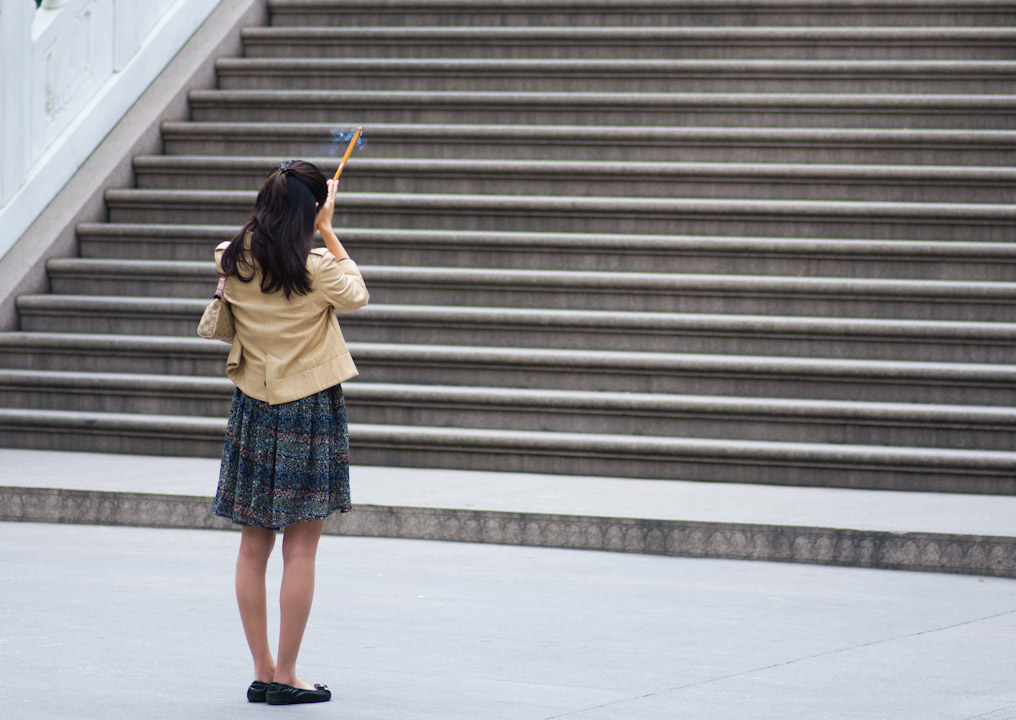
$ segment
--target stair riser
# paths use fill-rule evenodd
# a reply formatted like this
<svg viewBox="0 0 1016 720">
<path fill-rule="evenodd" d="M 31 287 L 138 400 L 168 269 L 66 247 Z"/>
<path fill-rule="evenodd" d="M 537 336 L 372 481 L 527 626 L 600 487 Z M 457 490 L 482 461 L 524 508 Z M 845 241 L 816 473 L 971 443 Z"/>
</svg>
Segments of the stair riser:
<svg viewBox="0 0 1016 720">
<path fill-rule="evenodd" d="M 456 159 L 552 160 L 654 162 L 714 162 L 864 164 L 984 166 L 1016 166 L 1016 148 L 993 146 L 978 148 L 905 147 L 888 145 L 884 147 L 847 146 L 831 147 L 807 143 L 754 146 L 747 142 L 726 144 L 704 142 L 693 144 L 643 142 L 637 145 L 632 143 L 574 143 L 552 138 L 542 141 L 507 138 L 503 143 L 479 142 L 453 137 L 439 141 L 390 138 L 374 134 L 369 137 L 369 146 L 358 153 L 365 157 Z M 276 155 L 287 158 L 318 158 L 338 155 L 336 145 L 328 138 L 308 136 L 302 139 L 271 137 L 232 137 L 200 139 L 189 136 L 164 135 L 165 153 L 173 155 L 233 155 Z M 347 166 L 351 178 L 355 160 Z"/>
<path fill-rule="evenodd" d="M 748 355 L 856 358 L 945 362 L 1016 363 L 1016 342 L 957 342 L 946 337 L 911 342 L 853 337 L 770 337 L 741 334 L 720 334 L 713 332 L 652 334 L 628 331 L 607 331 L 591 332 L 571 328 L 529 327 L 499 327 L 494 323 L 474 326 L 428 327 L 416 322 L 367 324 L 351 316 L 344 319 L 343 330 L 348 340 L 363 342 L 446 344 L 497 347 L 545 347 L 626 351 L 705 353 Z"/>
<path fill-rule="evenodd" d="M 355 357 L 362 381 L 371 382 L 444 384 L 451 385 L 628 392 L 640 392 L 805 399 L 820 399 L 883 402 L 908 402 L 997 406 L 1012 406 L 1016 400 L 1016 388 L 1004 383 L 961 383 L 936 379 L 931 381 L 914 378 L 887 381 L 870 377 L 832 377 L 759 375 L 703 369 L 684 371 L 572 367 L 541 365 L 530 367 L 513 364 L 483 364 L 463 362 L 407 362 L 392 358 L 361 356 Z"/>
<path fill-rule="evenodd" d="M 701 369 L 682 372 L 668 370 L 567 367 L 537 364 L 532 367 L 511 363 L 423 360 L 411 360 L 358 353 L 353 349 L 361 381 L 410 384 L 415 383 L 497 387 L 517 387 L 595 391 L 635 392 L 864 401 L 1009 406 L 1016 404 L 1016 387 L 1009 383 L 976 382 L 960 383 L 953 381 L 914 378 L 886 381 L 868 377 L 779 376 Z M 21 351 L 0 348 L 0 362 L 4 368 L 91 372 L 122 372 L 146 374 L 172 374 L 193 377 L 225 377 L 225 345 L 220 356 L 188 357 L 172 353 L 122 355 L 110 352 L 85 354 L 73 350 Z"/>
<path fill-rule="evenodd" d="M 780 253 L 742 248 L 720 252 L 704 238 L 699 250 L 686 249 L 633 251 L 616 248 L 597 249 L 593 244 L 586 248 L 484 243 L 444 246 L 432 241 L 409 242 L 368 240 L 344 233 L 339 228 L 344 246 L 362 265 L 496 268 L 636 272 L 666 272 L 731 274 L 958 280 L 988 282 L 1016 282 L 1016 257 L 974 259 L 961 255 L 934 258 L 901 252 L 897 255 L 844 255 L 817 245 L 810 252 Z M 213 249 L 223 238 L 176 240 L 148 240 L 79 235 L 81 255 L 86 258 L 209 261 Z"/>
<path fill-rule="evenodd" d="M 519 472 L 620 477 L 634 477 L 762 484 L 931 491 L 1012 494 L 1016 489 L 1016 471 L 1010 470 L 973 475 L 964 468 L 929 470 L 900 467 L 830 467 L 802 462 L 798 465 L 781 462 L 754 461 L 743 464 L 697 458 L 662 460 L 640 457 L 581 457 L 549 453 L 533 454 L 519 449 L 509 453 L 489 452 L 471 453 L 427 447 L 394 449 L 384 445 L 372 445 L 353 442 L 350 447 L 356 463 L 387 466 L 430 467 Z"/>
<path fill-rule="evenodd" d="M 901 255 L 897 257 L 872 256 L 855 258 L 839 257 L 832 254 L 807 256 L 780 256 L 748 251 L 711 255 L 705 245 L 701 253 L 681 252 L 627 252 L 606 250 L 578 252 L 572 249 L 523 248 L 519 250 L 502 250 L 480 247 L 459 250 L 348 242 L 344 239 L 344 247 L 361 263 L 367 265 L 458 267 L 636 272 L 669 272 L 721 274 L 787 275 L 809 277 L 860 277 L 878 279 L 928 279 L 1011 282 L 1016 280 L 1016 260 L 972 261 L 968 258 L 931 259 Z"/>
<path fill-rule="evenodd" d="M 375 8 L 348 8 L 338 3 L 332 8 L 312 8 L 308 9 L 272 8 L 272 26 L 347 27 L 504 26 L 598 27 L 603 26 L 635 27 L 740 26 L 849 26 L 1006 27 L 1016 24 L 1016 13 L 1012 9 L 944 8 L 935 7 L 919 8 L 868 7 L 856 8 L 828 5 L 824 7 L 764 6 L 755 8 L 714 6 L 703 8 L 648 8 L 630 7 L 622 9 L 572 10 L 528 5 L 517 7 L 493 6 L 488 8 L 448 6 L 444 8 L 381 7 Z"/>
<path fill-rule="evenodd" d="M 481 324 L 455 323 L 437 320 L 430 324 L 419 320 L 374 319 L 365 314 L 349 314 L 341 319 L 344 336 L 352 342 L 430 344 L 490 347 L 533 347 L 656 352 L 854 358 L 943 362 L 1016 363 L 1016 341 L 994 340 L 960 340 L 947 336 L 908 341 L 852 335 L 846 336 L 792 335 L 771 337 L 763 334 L 706 329 L 699 331 L 665 331 L 651 332 L 629 329 L 591 331 L 564 325 L 501 324 L 492 319 Z M 52 313 L 20 309 L 22 330 L 36 332 L 75 332 L 144 335 L 193 336 L 200 314 L 107 314 L 97 311 L 77 313 L 68 310 Z"/>
<path fill-rule="evenodd" d="M 453 282 L 420 284 L 376 280 L 367 273 L 365 277 L 375 301 L 389 304 L 412 305 L 515 307 L 624 311 L 782 315 L 840 317 L 867 317 L 1005 322 L 1016 322 L 1016 297 L 1010 301 L 926 296 L 907 299 L 874 296 L 870 294 L 830 296 L 820 294 L 745 292 L 741 294 L 731 290 L 673 292 L 589 289 L 564 287 L 498 287 L 494 285 L 466 285 Z M 133 278 L 74 276 L 51 272 L 51 291 L 59 294 L 192 298 L 210 298 L 214 291 L 215 277 L 187 279 L 144 277 Z"/>
<path fill-rule="evenodd" d="M 187 436 L 169 433 L 159 434 L 96 430 L 89 432 L 77 429 L 70 431 L 63 428 L 40 427 L 30 428 L 11 428 L 0 425 L 0 447 L 34 450 L 74 451 L 83 452 L 221 458 L 225 428 L 224 420 L 222 435 Z M 209 481 L 209 492 L 214 492 L 216 478 L 212 477 Z"/>
<path fill-rule="evenodd" d="M 849 41 L 733 39 L 691 40 L 680 38 L 664 40 L 610 41 L 586 40 L 514 41 L 493 33 L 484 38 L 434 37 L 430 40 L 408 39 L 379 40 L 354 34 L 336 41 L 319 40 L 310 35 L 301 36 L 298 46 L 287 35 L 276 40 L 244 38 L 244 56 L 262 58 L 480 58 L 521 59 L 725 59 L 816 60 L 1016 60 L 1013 43 L 1003 40 L 971 38 L 969 42 L 888 40 L 877 42 Z"/>
<path fill-rule="evenodd" d="M 194 377 L 225 377 L 227 345 L 216 342 L 217 353 L 194 355 L 169 352 L 140 352 L 125 354 L 113 351 L 99 352 L 83 352 L 72 348 L 43 350 L 0 348 L 0 367 L 11 369 L 76 372 L 123 372 L 145 374 L 161 374 Z"/>
<path fill-rule="evenodd" d="M 338 127 L 369 126 L 376 123 L 481 124 L 560 124 L 623 126 L 809 127 L 842 128 L 878 128 L 1008 130 L 1016 129 L 1016 112 L 981 108 L 916 111 L 900 108 L 895 110 L 868 108 L 854 110 L 817 106 L 813 109 L 745 107 L 639 106 L 628 108 L 610 104 L 580 107 L 516 104 L 486 107 L 472 105 L 467 101 L 457 106 L 433 103 L 414 106 L 404 102 L 381 105 L 367 101 L 309 102 L 288 99 L 284 102 L 258 101 L 246 103 L 192 99 L 192 120 L 204 122 L 334 122 Z"/>
<path fill-rule="evenodd" d="M 155 389 L 144 394 L 127 390 L 115 391 L 84 388 L 30 387 L 7 387 L 0 380 L 0 407 L 13 408 L 114 413 L 125 413 L 227 418 L 229 414 L 232 396 L 232 386 L 227 380 L 228 391 L 215 395 L 168 392 Z"/>
<path fill-rule="evenodd" d="M 765 484 L 1011 494 L 1016 491 L 1016 468 L 973 473 L 961 467 L 931 470 L 905 465 L 882 467 L 853 467 L 843 464 L 834 467 L 801 461 L 756 461 L 731 463 L 719 458 L 666 458 L 609 455 L 591 457 L 562 452 L 488 448 L 448 448 L 401 446 L 386 439 L 382 442 L 357 441 L 354 430 L 351 440 L 351 459 L 355 464 L 583 475 L 697 480 Z M 123 431 L 94 430 L 88 433 L 48 427 L 12 427 L 0 425 L 0 447 L 36 449 L 214 457 L 221 456 L 222 435 L 209 433 L 201 436 L 182 436 L 169 433 L 145 436 Z"/>
<path fill-rule="evenodd" d="M 717 416 L 701 413 L 623 411 L 592 408 L 583 412 L 558 407 L 521 404 L 515 406 L 398 402 L 360 394 L 354 387 L 345 389 L 349 417 L 360 423 L 431 427 L 476 428 L 671 437 L 717 437 L 757 440 L 996 450 L 1011 450 L 1012 429 L 1009 425 L 971 424 L 960 421 L 936 423 L 868 420 L 862 421 L 832 416 L 825 418 L 775 417 L 762 414 Z M 80 389 L 59 390 L 48 387 L 7 387 L 0 383 L 0 407 L 15 408 L 120 413 L 165 414 L 200 417 L 228 417 L 233 386 L 217 396 L 193 396 L 177 393 L 140 395 L 129 392 L 115 392 Z"/>
<path fill-rule="evenodd" d="M 80 256 L 86 258 L 160 260 L 183 261 L 209 261 L 213 256 L 214 249 L 218 243 L 229 239 L 229 237 L 192 240 L 158 240 L 88 237 L 79 236 Z"/>
<path fill-rule="evenodd" d="M 779 315 L 835 317 L 902 318 L 918 320 L 946 320 L 1016 322 L 1016 297 L 1008 302 L 937 298 L 879 298 L 859 296 L 835 297 L 801 294 L 739 294 L 734 291 L 705 291 L 701 293 L 663 293 L 624 291 L 608 293 L 603 291 L 562 288 L 551 291 L 472 287 L 424 288 L 373 282 L 367 278 L 373 296 L 378 302 L 412 305 L 515 307 L 651 312 Z"/>
<path fill-rule="evenodd" d="M 848 421 L 841 418 L 810 419 L 794 418 L 774 418 L 763 415 L 718 417 L 698 414 L 643 414 L 639 412 L 607 412 L 600 410 L 577 413 L 548 408 L 484 408 L 427 405 L 411 407 L 365 402 L 359 405 L 350 399 L 350 416 L 358 423 L 530 430 L 645 436 L 713 438 L 757 440 L 925 447 L 1012 450 L 1012 428 L 1001 424 L 994 427 L 960 426 L 909 426 L 906 422 L 881 424 Z"/>
<path fill-rule="evenodd" d="M 383 193 L 426 193 L 643 197 L 721 198 L 906 202 L 959 202 L 1008 203 L 1016 194 L 1016 181 L 951 181 L 947 180 L 897 181 L 877 177 L 853 179 L 819 177 L 794 179 L 779 175 L 738 178 L 727 176 L 655 176 L 537 172 L 474 173 L 436 170 L 431 173 L 393 170 L 377 170 L 350 162 L 343 174 L 343 185 L 358 192 Z M 138 189 L 192 189 L 197 186 L 219 190 L 247 190 L 259 187 L 272 164 L 264 168 L 250 169 L 187 167 L 146 167 L 137 169 Z M 338 164 L 323 163 L 319 166 L 326 175 L 332 175 Z"/>
<path fill-rule="evenodd" d="M 334 225 L 383 229 L 423 228 L 437 230 L 597 233 L 684 235 L 711 235 L 745 237 L 840 237 L 858 239 L 902 239 L 948 241 L 1008 242 L 1012 237 L 1012 225 L 1006 222 L 982 223 L 969 216 L 960 216 L 945 222 L 930 222 L 921 218 L 881 221 L 873 217 L 869 220 L 847 217 L 789 217 L 741 218 L 727 214 L 716 218 L 691 215 L 671 215 L 634 212 L 629 216 L 550 210 L 544 212 L 519 210 L 475 209 L 422 204 L 415 207 L 339 207 Z M 194 206 L 184 203 L 153 201 L 139 202 L 112 200 L 108 202 L 111 223 L 235 224 L 239 228 L 249 217 L 254 206 L 245 203 Z"/>
<path fill-rule="evenodd" d="M 541 72 L 528 74 L 488 73 L 466 70 L 461 73 L 439 72 L 428 74 L 398 70 L 391 73 L 366 70 L 324 73 L 301 69 L 290 71 L 260 69 L 248 72 L 219 69 L 218 88 L 224 90 L 312 90 L 500 92 L 623 92 L 706 93 L 827 93 L 832 86 L 840 93 L 941 93 L 1008 94 L 1016 88 L 1016 80 L 1010 75 L 966 77 L 932 73 L 927 77 L 910 77 L 899 75 L 856 77 L 847 73 L 809 76 L 775 73 L 763 75 L 745 74 L 741 76 L 707 72 L 696 74 L 629 74 L 602 72 L 561 73 Z"/>
</svg>

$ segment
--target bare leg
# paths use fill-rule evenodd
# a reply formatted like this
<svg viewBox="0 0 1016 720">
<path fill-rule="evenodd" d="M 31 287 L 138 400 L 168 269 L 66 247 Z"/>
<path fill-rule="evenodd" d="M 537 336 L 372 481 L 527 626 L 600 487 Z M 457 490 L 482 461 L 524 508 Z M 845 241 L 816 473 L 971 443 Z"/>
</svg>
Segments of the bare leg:
<svg viewBox="0 0 1016 720">
<path fill-rule="evenodd" d="M 280 596 L 280 635 L 278 653 L 278 662 L 274 677 L 275 682 L 307 689 L 313 687 L 297 678 L 295 666 L 313 600 L 315 576 L 315 561 L 318 542 L 322 532 L 324 520 L 292 524 L 285 529 L 283 541 L 284 568 Z"/>
<path fill-rule="evenodd" d="M 265 579 L 267 562 L 274 546 L 276 531 L 259 527 L 242 527 L 241 543 L 236 568 L 236 594 L 241 620 L 254 663 L 256 680 L 271 682 L 275 672 L 275 663 L 270 650 L 267 633 L 266 585 Z"/>
</svg>

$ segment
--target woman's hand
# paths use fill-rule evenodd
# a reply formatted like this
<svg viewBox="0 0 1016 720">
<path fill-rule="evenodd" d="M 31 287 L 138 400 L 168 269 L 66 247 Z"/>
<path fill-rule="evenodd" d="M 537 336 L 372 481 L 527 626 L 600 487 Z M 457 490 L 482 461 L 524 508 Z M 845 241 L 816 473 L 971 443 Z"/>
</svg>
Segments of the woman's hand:
<svg viewBox="0 0 1016 720">
<path fill-rule="evenodd" d="M 336 192 L 338 187 L 339 182 L 328 178 L 327 182 L 328 192 L 325 202 L 319 207 L 315 222 L 315 228 L 319 230 L 324 234 L 326 230 L 331 231 L 332 227 L 332 220 L 334 209 Z"/>
</svg>

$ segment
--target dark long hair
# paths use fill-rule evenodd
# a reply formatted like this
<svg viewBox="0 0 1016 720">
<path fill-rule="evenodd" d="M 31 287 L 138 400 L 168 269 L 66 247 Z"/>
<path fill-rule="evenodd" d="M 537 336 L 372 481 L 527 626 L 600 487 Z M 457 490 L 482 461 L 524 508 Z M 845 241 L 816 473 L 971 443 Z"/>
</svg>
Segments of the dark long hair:
<svg viewBox="0 0 1016 720">
<path fill-rule="evenodd" d="M 327 199 L 327 179 L 316 166 L 306 161 L 292 160 L 284 163 L 270 172 L 260 188 L 252 215 L 221 256 L 221 266 L 225 276 L 234 276 L 244 283 L 253 280 L 255 265 L 261 272 L 261 292 L 268 293 L 282 291 L 287 299 L 294 293 L 301 295 L 312 290 L 306 267 L 306 260 L 312 245 L 317 206 Z M 244 252 L 244 237 L 251 233 L 250 255 Z"/>
</svg>

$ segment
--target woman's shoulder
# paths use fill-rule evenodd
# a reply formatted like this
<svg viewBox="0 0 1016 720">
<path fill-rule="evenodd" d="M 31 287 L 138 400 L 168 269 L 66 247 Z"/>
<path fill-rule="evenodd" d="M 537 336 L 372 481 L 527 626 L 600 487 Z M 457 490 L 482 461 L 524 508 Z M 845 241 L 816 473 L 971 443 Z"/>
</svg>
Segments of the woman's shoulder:
<svg viewBox="0 0 1016 720">
<path fill-rule="evenodd" d="M 319 273 L 322 269 L 331 264 L 336 263 L 334 258 L 327 248 L 321 247 L 316 247 L 311 249 L 307 257 L 306 264 L 309 271 L 313 274 Z"/>
</svg>

